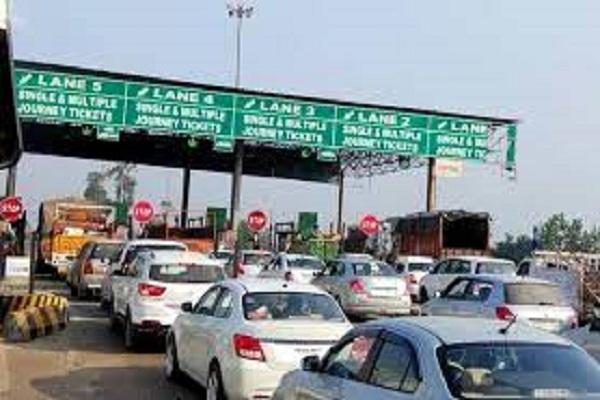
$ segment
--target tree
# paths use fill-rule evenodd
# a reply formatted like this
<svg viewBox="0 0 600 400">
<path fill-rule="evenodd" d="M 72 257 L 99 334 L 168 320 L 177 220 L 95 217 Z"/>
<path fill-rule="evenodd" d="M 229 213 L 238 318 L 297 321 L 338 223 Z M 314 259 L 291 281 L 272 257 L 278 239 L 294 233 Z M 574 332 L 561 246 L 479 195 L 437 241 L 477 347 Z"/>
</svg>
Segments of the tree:
<svg viewBox="0 0 600 400">
<path fill-rule="evenodd" d="M 136 168 L 134 164 L 122 162 L 108 169 L 104 174 L 105 177 L 112 179 L 114 184 L 115 200 L 119 202 L 124 202 L 129 205 L 131 205 L 135 198 L 135 189 L 137 185 L 137 181 L 134 175 Z"/>
<path fill-rule="evenodd" d="M 92 201 L 102 204 L 108 202 L 108 193 L 104 186 L 104 181 L 105 179 L 102 173 L 94 171 L 87 173 L 87 185 L 84 191 L 84 199 Z"/>
<path fill-rule="evenodd" d="M 515 238 L 513 235 L 507 233 L 503 241 L 497 243 L 493 251 L 494 256 L 501 258 L 511 259 L 516 263 L 520 262 L 524 258 L 530 255 L 533 248 L 533 242 L 532 238 L 526 235 L 520 235 Z"/>
<path fill-rule="evenodd" d="M 590 230 L 586 230 L 582 220 L 577 218 L 570 220 L 569 221 L 563 213 L 552 215 L 549 219 L 545 221 L 541 228 L 541 244 L 543 249 L 554 251 L 581 252 L 596 252 L 600 250 L 600 232 L 596 226 Z"/>
</svg>

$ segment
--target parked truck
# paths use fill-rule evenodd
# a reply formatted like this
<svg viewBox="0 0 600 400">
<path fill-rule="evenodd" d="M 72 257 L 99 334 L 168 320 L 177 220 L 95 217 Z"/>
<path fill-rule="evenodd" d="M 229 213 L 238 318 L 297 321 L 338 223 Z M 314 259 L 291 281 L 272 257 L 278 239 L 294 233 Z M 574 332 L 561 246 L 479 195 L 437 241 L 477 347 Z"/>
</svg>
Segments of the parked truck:
<svg viewBox="0 0 600 400">
<path fill-rule="evenodd" d="M 450 256 L 465 255 L 488 255 L 490 251 L 490 217 L 488 213 L 482 212 L 469 212 L 461 210 L 451 210 L 447 211 L 439 211 L 428 213 L 416 213 L 401 217 L 388 219 L 392 226 L 393 246 L 393 252 L 395 256 L 402 255 L 412 255 L 427 256 L 438 259 Z"/>
<path fill-rule="evenodd" d="M 70 199 L 56 199 L 44 201 L 40 206 L 39 214 L 37 250 L 38 270 L 47 271 L 60 278 L 65 278 L 70 264 L 75 258 L 83 245 L 90 240 L 102 238 L 110 238 L 113 232 L 114 226 L 115 207 L 107 205 L 100 205 L 89 201 L 69 198 Z"/>
</svg>

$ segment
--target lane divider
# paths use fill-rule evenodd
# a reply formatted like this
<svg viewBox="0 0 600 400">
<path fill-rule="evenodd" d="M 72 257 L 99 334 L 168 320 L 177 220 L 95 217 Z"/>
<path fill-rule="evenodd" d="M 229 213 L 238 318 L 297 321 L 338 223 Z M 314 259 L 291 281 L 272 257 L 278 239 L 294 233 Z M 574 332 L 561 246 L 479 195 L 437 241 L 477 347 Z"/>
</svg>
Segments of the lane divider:
<svg viewBox="0 0 600 400">
<path fill-rule="evenodd" d="M 30 295 L 8 296 L 0 296 L 0 327 L 6 340 L 9 341 L 28 341 L 38 337 L 47 335 L 65 328 L 68 321 L 69 302 L 65 297 L 59 296 L 52 293 L 35 293 Z"/>
<path fill-rule="evenodd" d="M 3 331 L 5 340 L 12 342 L 20 342 L 29 341 L 39 337 L 45 336 L 64 329 L 68 322 L 68 307 L 61 307 L 53 305 L 32 307 L 9 313 L 4 322 Z"/>
</svg>

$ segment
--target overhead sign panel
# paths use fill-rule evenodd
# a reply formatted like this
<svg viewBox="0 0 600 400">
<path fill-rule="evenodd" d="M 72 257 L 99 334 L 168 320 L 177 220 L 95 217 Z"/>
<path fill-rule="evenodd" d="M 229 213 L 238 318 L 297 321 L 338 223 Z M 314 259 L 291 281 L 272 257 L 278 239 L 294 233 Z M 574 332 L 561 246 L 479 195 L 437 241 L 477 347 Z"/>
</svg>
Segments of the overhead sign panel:
<svg viewBox="0 0 600 400">
<path fill-rule="evenodd" d="M 489 145 L 494 132 L 500 128 L 506 131 L 505 157 L 508 165 L 514 165 L 516 130 L 515 121 L 476 117 L 454 116 L 425 111 L 418 111 L 281 95 L 240 91 L 202 85 L 192 85 L 97 72 L 27 63 L 23 66 L 17 64 L 15 77 L 19 118 L 76 124 L 98 128 L 98 138 L 117 138 L 121 130 L 208 137 L 214 141 L 215 150 L 228 152 L 233 150 L 233 142 L 238 139 L 314 148 L 322 161 L 335 160 L 337 150 L 351 150 L 414 156 L 485 160 L 490 151 L 499 151 Z"/>
</svg>

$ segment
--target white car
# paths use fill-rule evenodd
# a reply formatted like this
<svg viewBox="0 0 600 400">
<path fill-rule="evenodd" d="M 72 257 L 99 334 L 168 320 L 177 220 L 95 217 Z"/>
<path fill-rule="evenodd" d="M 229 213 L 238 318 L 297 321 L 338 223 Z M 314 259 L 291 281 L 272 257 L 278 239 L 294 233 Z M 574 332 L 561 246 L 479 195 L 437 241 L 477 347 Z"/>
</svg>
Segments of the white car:
<svg viewBox="0 0 600 400">
<path fill-rule="evenodd" d="M 101 283 L 101 305 L 109 310 L 112 303 L 113 295 L 113 281 L 118 281 L 121 277 L 118 271 L 124 270 L 128 264 L 132 262 L 140 251 L 145 251 L 168 250 L 187 251 L 187 246 L 180 242 L 164 240 L 148 239 L 139 239 L 126 242 L 121 249 L 116 261 L 110 264 L 106 270 Z"/>
<path fill-rule="evenodd" d="M 421 317 L 417 318 L 385 319 L 357 326 L 337 343 L 324 358 L 309 356 L 303 360 L 302 370 L 296 370 L 284 376 L 273 397 L 274 400 L 399 400 L 410 399 L 433 400 L 468 399 L 596 399 L 600 397 L 600 365 L 582 349 L 565 339 L 518 322 L 440 317 Z"/>
<path fill-rule="evenodd" d="M 280 253 L 275 258 L 269 265 L 265 266 L 258 276 L 261 278 L 269 278 L 290 280 L 302 283 L 310 283 L 315 277 L 326 265 L 317 257 L 312 255 L 302 254 Z"/>
<path fill-rule="evenodd" d="M 422 278 L 426 276 L 433 267 L 435 263 L 434 258 L 423 256 L 401 256 L 396 259 L 395 266 L 398 273 L 405 277 L 407 284 L 407 288 L 413 301 L 419 301 L 420 285 Z"/>
<path fill-rule="evenodd" d="M 160 336 L 165 334 L 181 311 L 182 303 L 197 301 L 214 283 L 225 279 L 225 274 L 220 264 L 201 253 L 174 251 L 140 252 L 135 260 L 126 267 L 120 280 L 114 284 L 113 311 L 112 318 L 114 323 L 121 322 L 124 326 L 124 341 L 126 348 L 133 348 L 142 336 Z"/>
<path fill-rule="evenodd" d="M 537 279 L 517 277 L 509 275 L 485 275 L 481 274 L 456 278 L 439 297 L 430 300 L 421 307 L 422 315 L 454 316 L 511 320 L 515 317 L 520 321 L 529 323 L 537 328 L 557 333 L 577 327 L 578 318 L 575 310 L 568 305 L 557 284 Z"/>
<path fill-rule="evenodd" d="M 456 257 L 450 257 L 440 262 L 432 269 L 430 273 L 423 277 L 420 282 L 420 289 L 419 298 L 421 302 L 425 302 L 442 292 L 456 277 L 475 274 L 506 274 L 516 276 L 516 266 L 514 262 L 510 260 L 496 258 L 477 256 L 458 256 Z"/>
<path fill-rule="evenodd" d="M 271 252 L 263 250 L 242 250 L 241 255 L 240 263 L 238 266 L 238 277 L 256 277 L 263 269 L 267 265 L 272 261 L 273 255 Z M 233 256 L 232 256 L 225 265 L 226 274 L 230 277 L 234 277 L 234 273 Z"/>
<path fill-rule="evenodd" d="M 167 337 L 165 364 L 165 374 L 170 380 L 183 372 L 205 387 L 208 399 L 267 399 L 271 397 L 281 378 L 285 373 L 299 367 L 302 358 L 308 355 L 322 355 L 352 327 L 338 305 L 330 295 L 310 285 L 267 279 L 231 279 L 215 285 L 194 305 L 189 303 L 182 306 L 186 312 L 178 316 Z"/>
</svg>

